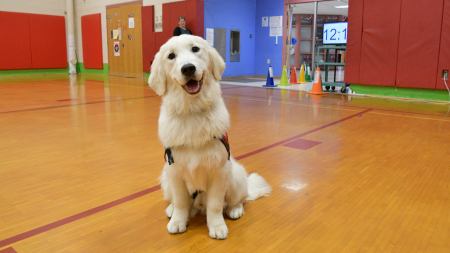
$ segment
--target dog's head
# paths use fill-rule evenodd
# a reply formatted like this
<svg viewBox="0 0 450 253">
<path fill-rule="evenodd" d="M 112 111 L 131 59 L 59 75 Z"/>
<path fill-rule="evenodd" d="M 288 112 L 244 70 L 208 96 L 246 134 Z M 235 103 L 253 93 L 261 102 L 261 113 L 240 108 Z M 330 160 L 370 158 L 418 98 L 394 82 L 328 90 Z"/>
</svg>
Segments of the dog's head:
<svg viewBox="0 0 450 253">
<path fill-rule="evenodd" d="M 164 44 L 156 55 L 152 65 L 151 72 L 149 79 L 149 85 L 158 95 L 163 96 L 170 90 L 175 89 L 183 90 L 184 94 L 194 97 L 202 92 L 202 87 L 213 84 L 220 79 L 225 67 L 225 63 L 216 50 L 207 43 L 203 38 L 190 35 L 180 35 L 172 38 Z"/>
</svg>

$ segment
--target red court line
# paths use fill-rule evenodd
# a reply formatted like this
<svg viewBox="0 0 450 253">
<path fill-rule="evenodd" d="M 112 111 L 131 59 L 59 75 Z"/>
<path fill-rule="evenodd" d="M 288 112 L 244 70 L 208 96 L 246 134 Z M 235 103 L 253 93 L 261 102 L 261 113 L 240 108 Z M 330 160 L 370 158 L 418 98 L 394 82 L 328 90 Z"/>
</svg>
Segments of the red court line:
<svg viewBox="0 0 450 253">
<path fill-rule="evenodd" d="M 317 128 L 298 135 L 279 142 L 273 144 L 262 148 L 251 152 L 240 156 L 235 158 L 237 160 L 243 159 L 256 154 L 267 150 L 272 148 L 286 143 L 304 136 L 318 131 L 323 129 L 337 124 L 352 118 L 365 113 L 372 110 L 373 109 L 368 109 L 366 110 L 361 112 L 347 117 L 342 119 Z"/>
<path fill-rule="evenodd" d="M 70 107 L 77 106 L 94 104 L 111 102 L 118 101 L 126 100 L 139 99 L 153 97 L 157 97 L 155 96 L 150 95 L 150 96 L 139 97 L 131 98 L 122 98 L 112 99 L 100 101 L 91 102 L 72 104 L 64 105 L 48 107 L 34 108 L 11 111 L 8 111 L 0 112 L 0 114 L 12 113 L 21 112 L 33 111 L 42 110 L 53 109 L 66 107 Z"/>
<path fill-rule="evenodd" d="M 5 248 L 7 249 L 0 250 L 0 253 L 17 253 L 14 249 L 10 247 L 11 248 Z"/>
<path fill-rule="evenodd" d="M 136 193 L 114 201 L 108 203 L 91 209 L 83 212 L 63 219 L 52 223 L 29 231 L 9 238 L 4 240 L 0 241 L 0 248 L 17 242 L 28 238 L 48 231 L 59 227 L 78 220 L 105 210 L 116 206 L 143 196 L 160 189 L 160 185 L 158 185 L 153 187 Z"/>
<path fill-rule="evenodd" d="M 120 199 L 86 211 L 43 226 L 18 235 L 0 241 L 0 248 L 48 231 L 78 220 L 116 206 L 135 199 L 161 189 L 160 185 L 158 185 L 153 187 Z M 337 124 L 357 116 L 363 114 L 372 110 L 371 108 L 366 110 L 358 113 L 339 120 L 295 136 L 273 144 L 251 152 L 240 156 L 235 158 L 236 160 L 240 160 L 259 153 L 274 147 L 281 145 L 309 134 Z"/>
</svg>

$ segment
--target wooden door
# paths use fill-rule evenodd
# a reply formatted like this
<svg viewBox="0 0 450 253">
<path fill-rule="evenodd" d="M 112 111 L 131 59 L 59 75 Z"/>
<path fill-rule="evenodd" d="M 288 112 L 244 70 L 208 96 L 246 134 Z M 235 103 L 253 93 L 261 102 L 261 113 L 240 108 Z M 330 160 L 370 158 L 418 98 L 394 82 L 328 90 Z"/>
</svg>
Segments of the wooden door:
<svg viewBox="0 0 450 253">
<path fill-rule="evenodd" d="M 120 8 L 120 7 L 107 9 L 107 27 L 108 55 L 109 75 L 118 76 L 122 76 L 123 69 L 121 67 L 121 57 L 123 56 L 121 48 L 121 44 L 119 38 L 115 37 L 118 33 L 118 28 L 121 27 L 121 23 Z M 115 54 L 114 48 L 115 44 L 114 42 L 118 43 L 119 45 L 118 51 Z"/>
<path fill-rule="evenodd" d="M 108 39 L 109 75 L 115 76 L 132 77 L 144 77 L 142 54 L 142 36 L 141 13 L 141 4 L 135 4 L 133 5 L 125 5 L 107 9 L 107 19 Z M 114 32 L 120 34 L 116 37 L 114 36 Z"/>
<path fill-rule="evenodd" d="M 122 22 L 122 46 L 123 54 L 125 59 L 122 63 L 123 68 L 125 77 L 143 77 L 144 73 L 143 74 L 142 43 L 142 36 L 141 13 L 142 4 L 136 4 L 132 5 L 125 5 L 120 7 L 121 18 Z"/>
</svg>

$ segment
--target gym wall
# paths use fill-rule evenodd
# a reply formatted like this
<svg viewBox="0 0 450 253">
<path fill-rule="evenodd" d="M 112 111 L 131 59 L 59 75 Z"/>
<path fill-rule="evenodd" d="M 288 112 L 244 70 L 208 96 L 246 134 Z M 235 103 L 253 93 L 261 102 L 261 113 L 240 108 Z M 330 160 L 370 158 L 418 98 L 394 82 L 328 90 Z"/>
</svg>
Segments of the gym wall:
<svg viewBox="0 0 450 253">
<path fill-rule="evenodd" d="M 450 0 L 421 1 L 407 0 L 382 0 L 374 1 L 365 0 L 352 2 L 349 7 L 349 35 L 347 47 L 347 54 L 345 82 L 366 85 L 393 86 L 398 87 L 436 89 L 446 89 L 442 80 L 442 69 L 450 69 L 450 50 L 448 46 L 450 42 Z"/>
</svg>

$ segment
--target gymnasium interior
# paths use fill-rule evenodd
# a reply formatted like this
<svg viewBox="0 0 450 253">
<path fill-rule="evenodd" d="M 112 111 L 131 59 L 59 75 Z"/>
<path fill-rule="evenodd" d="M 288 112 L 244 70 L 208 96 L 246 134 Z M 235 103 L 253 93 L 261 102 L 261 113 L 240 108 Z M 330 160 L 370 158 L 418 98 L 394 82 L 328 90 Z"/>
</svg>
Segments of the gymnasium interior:
<svg viewBox="0 0 450 253">
<path fill-rule="evenodd" d="M 0 8 L 0 136 L 0 253 L 105 252 L 450 252 L 450 96 L 448 76 L 450 63 L 450 0 L 421 1 L 417 0 L 343 0 L 337 1 L 281 0 L 1 0 Z M 245 214 L 236 220 L 225 217 L 229 232 L 225 241 L 209 238 L 206 215 L 198 214 L 189 218 L 186 233 L 170 234 L 167 230 L 168 217 L 165 212 L 168 202 L 164 200 L 159 177 L 165 163 L 164 149 L 158 136 L 158 121 L 162 99 L 147 85 L 155 55 L 179 25 L 181 16 L 192 34 L 204 38 L 222 57 L 226 65 L 220 84 L 223 99 L 230 115 L 231 123 L 228 133 L 232 156 L 251 173 L 255 172 L 265 178 L 272 188 L 271 195 L 245 203 Z"/>
</svg>

